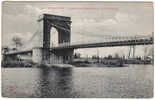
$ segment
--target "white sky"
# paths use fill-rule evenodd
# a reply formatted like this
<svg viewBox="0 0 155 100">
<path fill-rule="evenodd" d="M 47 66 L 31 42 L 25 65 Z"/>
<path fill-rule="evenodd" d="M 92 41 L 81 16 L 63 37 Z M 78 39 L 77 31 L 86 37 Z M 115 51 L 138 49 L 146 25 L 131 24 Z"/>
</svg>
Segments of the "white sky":
<svg viewBox="0 0 155 100">
<path fill-rule="evenodd" d="M 69 2 L 58 2 L 60 3 L 54 2 L 3 2 L 2 13 L 2 45 L 10 45 L 12 37 L 16 35 L 20 36 L 23 40 L 24 41 L 28 40 L 36 30 L 37 28 L 37 20 L 39 15 L 43 13 L 47 13 L 57 15 L 67 16 L 71 17 L 72 22 L 71 29 L 71 40 L 72 42 L 76 42 L 99 41 L 103 39 L 104 35 L 125 36 L 142 35 L 147 35 L 152 34 L 153 30 L 153 4 L 150 2 L 143 2 L 139 3 L 135 2 L 116 2 L 82 2 L 84 3 L 76 2 L 75 3 Z M 115 54 L 116 52 L 120 54 L 124 54 L 127 55 L 129 51 L 129 47 L 107 47 L 105 48 L 82 49 L 75 50 L 75 52 L 79 52 L 83 55 L 81 56 L 93 55 L 97 53 L 97 49 L 99 52 L 100 56 L 106 56 L 110 54 Z M 143 55 L 145 46 L 136 46 L 136 55 L 141 56 L 139 55 Z M 52 30 L 54 37 L 58 37 L 57 36 L 53 30 Z M 52 41 L 56 41 L 58 40 L 52 37 Z M 150 48 L 152 47 L 150 46 L 146 46 Z"/>
</svg>

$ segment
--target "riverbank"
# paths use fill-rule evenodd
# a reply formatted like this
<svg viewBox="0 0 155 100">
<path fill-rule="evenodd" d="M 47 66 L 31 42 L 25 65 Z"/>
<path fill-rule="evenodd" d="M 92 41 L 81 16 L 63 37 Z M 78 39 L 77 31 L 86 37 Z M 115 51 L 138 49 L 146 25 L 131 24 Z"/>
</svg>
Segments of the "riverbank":
<svg viewBox="0 0 155 100">
<path fill-rule="evenodd" d="M 32 67 L 36 65 L 36 64 L 30 61 L 2 61 L 2 64 L 1 62 L 2 67 L 13 67 L 11 68 L 16 67 L 22 67 L 20 66 L 25 67 Z"/>
<path fill-rule="evenodd" d="M 74 66 L 70 64 L 39 64 L 28 61 L 2 61 L 2 67 L 8 68 L 12 68 L 16 67 L 14 68 L 18 67 L 16 68 L 23 66 L 21 67 L 28 68 L 35 67 L 35 68 L 39 67 L 37 68 L 44 67 L 48 67 L 48 68 L 52 67 L 56 68 L 54 67 L 63 68 L 70 68 Z"/>
<path fill-rule="evenodd" d="M 130 61 L 116 60 L 106 60 L 103 62 L 96 62 L 94 63 L 86 61 L 82 62 L 73 62 L 66 65 L 67 64 L 40 64 L 34 63 L 31 61 L 2 61 L 2 67 L 7 67 L 5 68 L 9 67 L 10 68 L 19 67 L 23 66 L 21 67 L 29 67 L 27 68 L 36 67 L 44 67 L 42 66 L 47 67 L 63 67 L 61 66 L 66 67 L 64 66 L 68 67 L 72 66 L 77 67 L 95 67 L 93 66 L 102 67 L 127 67 L 128 64 L 137 64 L 141 65 L 148 64 L 148 65 L 153 63 L 140 62 L 142 63 L 135 63 L 136 61 L 133 62 L 133 61 L 128 62 Z"/>
</svg>

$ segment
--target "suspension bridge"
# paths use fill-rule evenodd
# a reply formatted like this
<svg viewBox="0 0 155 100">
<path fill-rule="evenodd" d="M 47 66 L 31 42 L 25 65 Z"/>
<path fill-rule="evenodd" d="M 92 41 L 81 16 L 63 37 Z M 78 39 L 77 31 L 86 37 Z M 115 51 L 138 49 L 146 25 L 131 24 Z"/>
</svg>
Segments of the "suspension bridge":
<svg viewBox="0 0 155 100">
<path fill-rule="evenodd" d="M 142 35 L 128 36 L 124 36 L 104 35 L 102 38 L 102 40 L 91 41 L 85 42 L 71 42 L 71 27 L 70 29 L 71 23 L 71 18 L 69 17 L 60 16 L 54 15 L 44 14 L 40 16 L 37 22 L 38 22 L 38 28 L 27 42 L 24 43 L 24 44 L 19 50 L 15 51 L 11 51 L 6 53 L 6 56 L 11 56 L 13 57 L 18 55 L 22 55 L 30 53 L 32 54 L 32 58 L 34 62 L 38 63 L 47 61 L 50 62 L 49 60 L 52 58 L 59 60 L 63 60 L 64 64 L 67 61 L 71 61 L 73 55 L 74 49 L 85 48 L 105 47 L 124 46 L 144 45 L 152 45 L 153 43 L 153 34 L 149 35 Z M 50 47 L 50 31 L 52 27 L 54 27 L 57 29 L 58 33 L 58 44 L 56 45 L 52 45 L 52 47 Z"/>
</svg>

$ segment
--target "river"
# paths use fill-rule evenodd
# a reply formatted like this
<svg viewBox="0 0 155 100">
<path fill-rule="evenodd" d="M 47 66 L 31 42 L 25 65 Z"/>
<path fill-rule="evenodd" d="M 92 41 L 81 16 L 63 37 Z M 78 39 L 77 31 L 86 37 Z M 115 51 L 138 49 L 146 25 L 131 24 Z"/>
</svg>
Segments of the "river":
<svg viewBox="0 0 155 100">
<path fill-rule="evenodd" d="M 2 96 L 5 97 L 46 97 L 51 98 L 49 97 L 56 98 L 149 98 L 153 97 L 153 65 L 131 65 L 128 67 L 77 67 L 65 69 L 59 68 L 6 68 L 2 68 Z"/>
</svg>

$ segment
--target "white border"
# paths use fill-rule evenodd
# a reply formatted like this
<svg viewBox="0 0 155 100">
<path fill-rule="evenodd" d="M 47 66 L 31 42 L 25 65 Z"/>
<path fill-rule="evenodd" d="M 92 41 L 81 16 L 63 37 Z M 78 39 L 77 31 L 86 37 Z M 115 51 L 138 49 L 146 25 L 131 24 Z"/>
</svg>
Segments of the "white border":
<svg viewBox="0 0 155 100">
<path fill-rule="evenodd" d="M 113 2 L 111 1 L 118 2 L 116 1 L 123 2 L 133 2 L 131 1 L 136 2 L 153 2 L 153 6 L 155 9 L 154 0 L 45 0 L 48 1 L 104 1 L 109 2 L 109 1 Z M 55 100 L 55 99 L 59 100 L 61 99 L 65 100 L 72 99 L 89 100 L 89 99 L 94 100 L 100 99 L 105 100 L 105 99 L 112 100 L 116 99 L 118 100 L 127 99 L 129 98 L 39 98 L 40 99 L 51 99 Z M 1 20 L 2 22 L 2 2 L 5 1 L 45 1 L 43 0 L 0 0 L 1 4 L 0 2 L 0 13 L 1 17 L 0 24 L 1 22 L 0 28 L 0 32 L 2 32 L 1 30 L 2 26 L 1 27 L 2 23 Z M 25 100 L 29 99 L 33 100 L 31 99 L 35 100 L 38 100 L 38 98 L 10 98 L 6 98 L 2 97 L 2 94 L 0 97 L 1 100 L 5 100 L 9 99 L 16 100 L 20 99 Z M 2 92 L 2 87 L 0 83 L 0 89 L 1 87 L 0 91 L 0 95 Z M 0 50 L 0 62 L 1 60 L 1 48 Z M 148 100 L 153 99 L 153 100 L 155 99 L 154 97 L 152 98 L 148 98 Z M 0 37 L 0 41 L 1 41 L 1 40 L 2 36 L 1 38 L 2 33 L 1 33 Z M 2 84 L 1 80 L 1 76 L 0 79 L 0 81 Z M 154 89 L 154 95 L 155 93 L 155 88 Z M 132 99 L 129 100 L 135 100 L 134 98 Z M 155 23 L 154 25 L 154 30 L 155 28 Z M 154 81 L 154 85 L 155 87 L 155 82 Z M 155 11 L 154 9 L 154 13 L 155 15 Z M 0 46 L 1 46 L 1 42 L 0 42 Z M 154 67 L 154 71 L 155 73 L 155 69 Z M 0 73 L 1 75 L 1 70 Z M 155 76 L 154 79 L 155 81 Z M 1 62 L 0 64 L 1 66 Z M 155 52 L 154 53 L 155 55 Z"/>
</svg>

